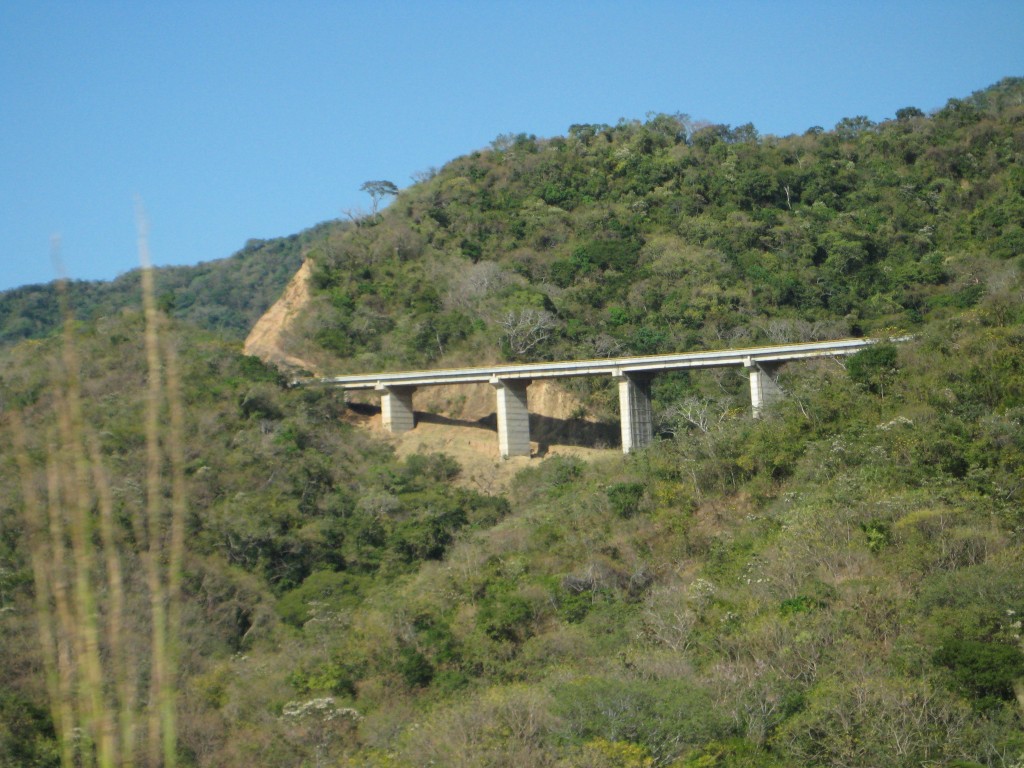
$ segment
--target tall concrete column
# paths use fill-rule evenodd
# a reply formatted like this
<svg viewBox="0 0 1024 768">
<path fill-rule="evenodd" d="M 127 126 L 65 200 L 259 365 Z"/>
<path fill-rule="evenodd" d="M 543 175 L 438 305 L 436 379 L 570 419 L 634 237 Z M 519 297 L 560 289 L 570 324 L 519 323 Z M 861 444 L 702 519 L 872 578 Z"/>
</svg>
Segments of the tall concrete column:
<svg viewBox="0 0 1024 768">
<path fill-rule="evenodd" d="M 415 387 L 378 385 L 375 389 L 381 393 L 382 424 L 384 429 L 392 433 L 399 433 L 413 430 L 415 422 L 412 399 Z"/>
<path fill-rule="evenodd" d="M 528 380 L 491 378 L 491 384 L 496 388 L 497 402 L 497 415 L 500 455 L 504 458 L 530 455 L 529 413 L 527 402 L 527 394 Z"/>
<path fill-rule="evenodd" d="M 628 453 L 646 446 L 653 441 L 653 422 L 650 389 L 650 375 L 617 373 L 612 376 L 618 381 L 622 443 L 623 452 Z"/>
<path fill-rule="evenodd" d="M 745 367 L 749 371 L 752 413 L 755 418 L 760 416 L 764 408 L 783 398 L 784 393 L 777 381 L 779 364 L 759 363 L 748 358 L 745 363 Z"/>
</svg>

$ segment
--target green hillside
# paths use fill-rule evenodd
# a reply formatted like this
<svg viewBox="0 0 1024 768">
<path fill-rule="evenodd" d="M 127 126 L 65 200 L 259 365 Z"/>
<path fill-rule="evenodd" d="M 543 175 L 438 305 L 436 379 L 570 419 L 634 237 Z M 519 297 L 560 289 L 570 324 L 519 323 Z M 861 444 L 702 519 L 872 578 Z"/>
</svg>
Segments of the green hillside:
<svg viewBox="0 0 1024 768">
<path fill-rule="evenodd" d="M 525 135 L 499 137 L 490 148 L 453 160 L 430 179 L 402 192 L 382 215 L 366 218 L 355 231 L 330 233 L 312 250 L 320 299 L 307 321 L 304 337 L 333 355 L 332 368 L 406 366 L 485 357 L 566 358 L 720 347 L 738 343 L 866 334 L 889 328 L 914 330 L 927 320 L 971 307 L 991 283 L 1001 281 L 1024 246 L 1021 156 L 1021 81 L 1014 79 L 948 105 L 929 118 L 910 106 L 879 126 L 862 117 L 843 120 L 832 132 L 813 128 L 800 137 L 760 136 L 753 126 L 699 125 L 682 115 L 654 115 L 644 122 L 571 126 L 567 136 L 544 140 Z M 539 324 L 546 329 L 538 342 L 527 332 Z"/>
<path fill-rule="evenodd" d="M 784 369 L 785 401 L 752 420 L 743 376 L 731 371 L 664 375 L 654 384 L 661 439 L 640 453 L 588 463 L 567 457 L 536 459 L 499 495 L 485 495 L 460 483 L 458 464 L 442 453 L 398 459 L 332 391 L 285 388 L 282 374 L 238 353 L 238 343 L 182 319 L 169 322 L 166 346 L 153 343 L 140 312 L 130 309 L 76 324 L 69 353 L 57 337 L 23 342 L 1 350 L 0 401 L 5 429 L 0 474 L 0 766 L 58 766 L 62 723 L 79 723 L 63 754 L 84 764 L 104 750 L 104 723 L 148 765 L 160 765 L 161 691 L 177 687 L 175 755 L 183 766 L 534 766 L 564 768 L 827 766 L 1015 766 L 1024 761 L 1024 547 L 1024 80 L 1013 78 L 926 115 L 910 107 L 878 126 L 858 117 L 785 139 L 663 115 L 612 126 L 572 126 L 564 138 L 503 137 L 399 194 L 387 209 L 343 230 L 325 226 L 301 245 L 314 265 L 314 298 L 291 331 L 299 355 L 337 372 L 502 359 L 551 359 L 699 349 L 859 334 L 912 333 L 911 341 Z M 185 496 L 180 610 L 149 574 L 173 565 L 178 491 Z M 577 386 L 592 412 L 613 421 L 614 400 L 605 382 Z M 147 401 L 147 360 L 154 361 L 181 399 Z M 175 401 L 183 404 L 182 459 L 175 461 Z M 163 656 L 176 659 L 175 686 L 158 684 Z M 168 652 L 153 642 L 164 616 L 172 625 Z"/>
<path fill-rule="evenodd" d="M 250 328 L 276 299 L 302 262 L 302 249 L 324 232 L 343 225 L 336 222 L 322 224 L 290 237 L 251 241 L 240 251 L 229 258 L 208 262 L 192 267 L 161 267 L 155 271 L 156 289 L 161 304 L 170 315 L 232 338 L 244 339 Z M 25 339 L 46 337 L 58 331 L 61 321 L 60 299 L 56 283 L 20 287 L 0 293 L 0 345 Z M 90 320 L 119 313 L 127 307 L 138 308 L 140 301 L 140 270 L 133 270 L 110 282 L 90 281 L 68 281 L 67 288 L 71 305 L 78 319 Z"/>
</svg>

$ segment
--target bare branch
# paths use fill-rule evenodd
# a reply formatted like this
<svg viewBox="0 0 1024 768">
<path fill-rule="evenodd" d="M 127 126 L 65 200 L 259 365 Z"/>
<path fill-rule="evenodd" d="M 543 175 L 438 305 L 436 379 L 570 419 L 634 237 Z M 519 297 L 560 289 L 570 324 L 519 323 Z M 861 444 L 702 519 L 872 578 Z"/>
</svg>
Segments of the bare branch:
<svg viewBox="0 0 1024 768">
<path fill-rule="evenodd" d="M 510 311 L 506 314 L 502 322 L 504 337 L 512 353 L 516 355 L 523 355 L 548 339 L 557 325 L 554 316 L 547 311 L 529 308 Z"/>
</svg>

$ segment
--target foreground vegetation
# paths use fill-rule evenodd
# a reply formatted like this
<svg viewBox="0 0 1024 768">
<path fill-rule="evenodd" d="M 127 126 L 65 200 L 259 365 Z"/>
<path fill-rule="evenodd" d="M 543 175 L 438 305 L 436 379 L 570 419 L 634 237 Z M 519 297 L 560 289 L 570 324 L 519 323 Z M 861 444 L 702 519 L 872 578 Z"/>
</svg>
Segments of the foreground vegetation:
<svg viewBox="0 0 1024 768">
<path fill-rule="evenodd" d="M 845 120 L 835 131 L 761 140 L 749 129 L 689 128 L 678 118 L 572 130 L 566 139 L 513 138 L 453 163 L 359 226 L 312 241 L 319 292 L 306 317 L 310 353 L 341 367 L 453 361 L 474 356 L 543 357 L 682 349 L 850 332 L 912 331 L 912 341 L 785 370 L 786 400 L 755 421 L 739 371 L 665 375 L 656 384 L 663 439 L 645 451 L 592 464 L 556 457 L 533 463 L 503 495 L 487 496 L 459 485 L 459 466 L 444 454 L 395 459 L 330 391 L 285 389 L 280 373 L 238 353 L 236 345 L 182 321 L 174 325 L 185 409 L 183 469 L 188 491 L 178 658 L 177 759 L 181 765 L 514 766 L 1018 766 L 1024 759 L 1022 618 L 1024 614 L 1024 286 L 1021 244 L 1024 132 L 1021 82 L 1009 81 L 927 117 L 911 109 L 881 127 Z M 28 487 L 47 497 L 46 455 L 58 432 L 60 339 L 26 342 L 3 352 L 2 407 L 28 424 L 24 488 L 14 450 L 0 456 L 0 628 L 6 663 L 0 673 L 0 765 L 56 765 L 61 757 L 41 657 L 23 512 Z M 109 478 L 113 544 L 103 540 L 101 493 L 91 500 L 88 534 L 122 563 L 126 606 L 147 605 L 152 594 L 135 519 L 146 508 L 145 350 L 142 313 L 128 311 L 82 324 L 76 332 L 86 431 Z M 127 647 L 149 648 L 149 613 L 129 609 L 119 622 Z M 110 627 L 110 569 L 98 562 L 89 574 L 99 599 L 98 627 Z M 140 717 L 147 715 L 148 655 L 140 653 L 130 685 Z M 521 319 L 546 324 L 547 334 L 524 350 L 513 331 Z M 608 393 L 599 382 L 581 391 L 594 414 L 611 413 Z M 88 757 L 98 736 L 86 729 L 75 747 Z M 113 678 L 102 695 L 118 701 Z"/>
</svg>

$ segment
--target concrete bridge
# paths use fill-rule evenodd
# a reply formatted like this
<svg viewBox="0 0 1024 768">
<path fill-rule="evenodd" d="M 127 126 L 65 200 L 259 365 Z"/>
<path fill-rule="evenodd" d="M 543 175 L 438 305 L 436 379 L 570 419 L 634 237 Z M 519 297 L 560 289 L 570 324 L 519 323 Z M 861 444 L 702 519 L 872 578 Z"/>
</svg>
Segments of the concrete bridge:
<svg viewBox="0 0 1024 768">
<path fill-rule="evenodd" d="M 609 375 L 618 382 L 621 422 L 622 446 L 624 454 L 645 446 L 654 440 L 650 390 L 651 379 L 661 371 L 741 366 L 749 371 L 752 411 L 756 417 L 764 407 L 784 395 L 776 380 L 780 364 L 801 359 L 839 356 L 852 354 L 877 341 L 872 339 L 844 339 L 839 340 L 737 349 L 593 360 L 497 365 L 475 368 L 357 374 L 296 380 L 292 385 L 317 385 L 337 387 L 347 391 L 374 390 L 380 392 L 383 426 L 393 434 L 411 430 L 415 424 L 412 396 L 416 388 L 452 384 L 491 383 L 496 389 L 499 444 L 501 457 L 530 455 L 529 417 L 527 387 L 531 381 L 541 379 Z"/>
</svg>

